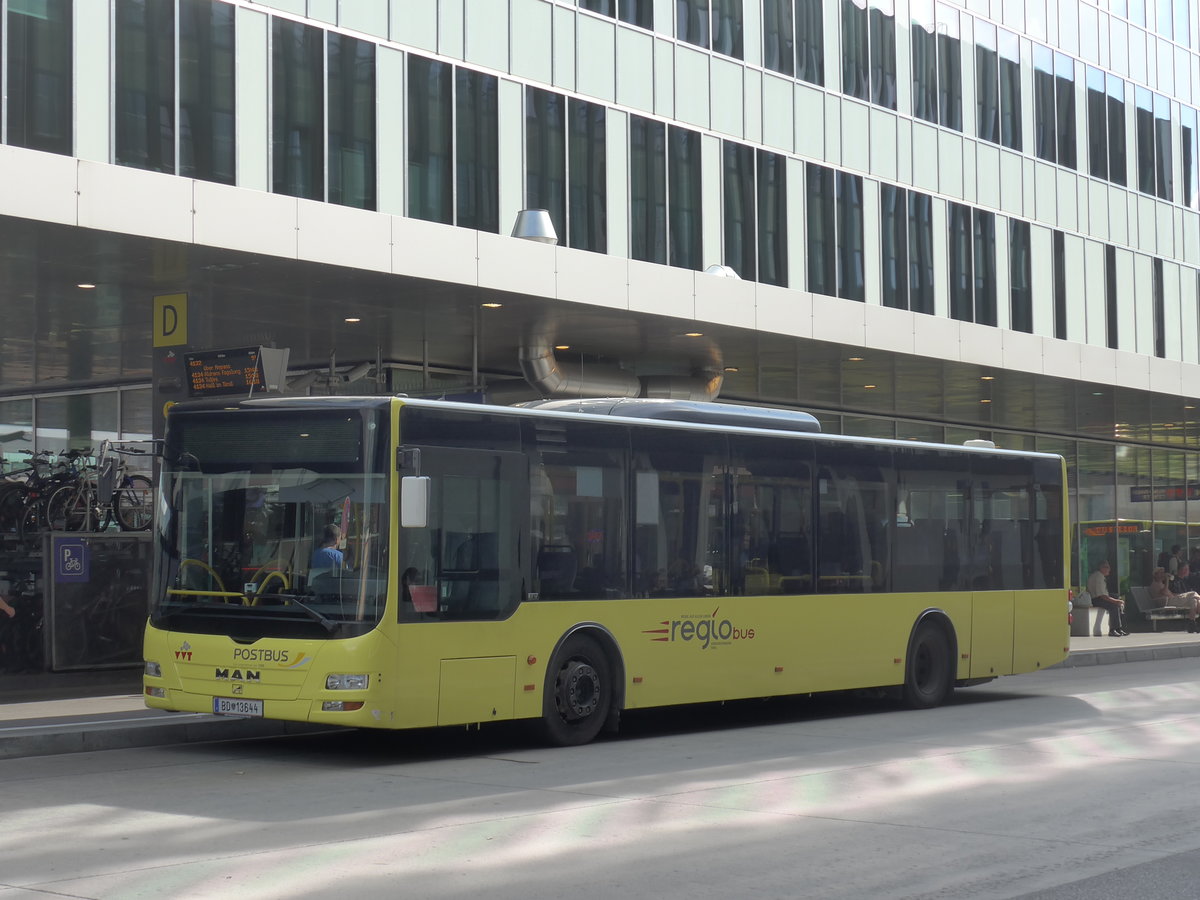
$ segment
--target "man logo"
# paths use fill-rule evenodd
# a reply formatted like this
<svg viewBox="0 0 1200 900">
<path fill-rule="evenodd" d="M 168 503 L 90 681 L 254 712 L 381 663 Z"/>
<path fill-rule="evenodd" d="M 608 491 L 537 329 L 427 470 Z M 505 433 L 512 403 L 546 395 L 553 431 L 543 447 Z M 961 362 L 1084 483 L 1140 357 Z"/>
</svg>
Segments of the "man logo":
<svg viewBox="0 0 1200 900">
<path fill-rule="evenodd" d="M 214 678 L 218 680 L 224 680 L 243 681 L 247 682 L 254 681 L 256 682 L 261 681 L 261 672 L 256 670 L 241 670 L 237 669 L 231 670 L 227 668 L 216 668 Z"/>
</svg>

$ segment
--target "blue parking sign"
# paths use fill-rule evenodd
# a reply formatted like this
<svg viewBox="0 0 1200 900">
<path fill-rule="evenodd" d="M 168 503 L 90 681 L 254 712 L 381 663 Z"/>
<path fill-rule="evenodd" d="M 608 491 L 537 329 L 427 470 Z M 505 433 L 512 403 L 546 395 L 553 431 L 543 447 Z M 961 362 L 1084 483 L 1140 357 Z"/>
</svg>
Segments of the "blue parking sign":
<svg viewBox="0 0 1200 900">
<path fill-rule="evenodd" d="M 55 583 L 73 583 L 89 581 L 90 557 L 88 545 L 84 540 L 77 538 L 65 538 L 55 537 L 53 549 L 55 574 Z"/>
</svg>

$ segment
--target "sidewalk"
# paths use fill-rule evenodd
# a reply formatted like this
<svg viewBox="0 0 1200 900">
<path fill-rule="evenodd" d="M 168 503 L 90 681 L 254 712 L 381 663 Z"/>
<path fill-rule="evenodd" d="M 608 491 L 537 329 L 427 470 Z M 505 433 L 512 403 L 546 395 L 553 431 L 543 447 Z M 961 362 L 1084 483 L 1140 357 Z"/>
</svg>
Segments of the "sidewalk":
<svg viewBox="0 0 1200 900">
<path fill-rule="evenodd" d="M 0 759 L 178 743 L 243 739 L 336 730 L 323 726 L 146 709 L 142 701 L 140 668 L 114 671 L 3 677 L 0 681 Z M 1132 634 L 1126 637 L 1071 637 L 1069 657 L 1056 667 L 1088 666 L 1200 656 L 1200 636 L 1178 631 Z"/>
</svg>

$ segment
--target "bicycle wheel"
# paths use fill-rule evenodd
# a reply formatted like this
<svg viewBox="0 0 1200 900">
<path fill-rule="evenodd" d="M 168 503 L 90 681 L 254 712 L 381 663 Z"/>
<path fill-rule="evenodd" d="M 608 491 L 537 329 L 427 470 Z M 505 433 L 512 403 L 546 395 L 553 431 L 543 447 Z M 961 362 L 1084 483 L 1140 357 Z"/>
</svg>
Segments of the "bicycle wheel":
<svg viewBox="0 0 1200 900">
<path fill-rule="evenodd" d="M 51 496 L 47 506 L 47 517 L 51 527 L 69 531 L 77 531 L 96 526 L 99 522 L 99 514 L 96 508 L 94 492 L 89 485 L 66 485 L 55 491 Z"/>
<path fill-rule="evenodd" d="M 153 518 L 153 487 L 149 478 L 141 475 L 132 475 L 127 478 L 125 482 L 117 491 L 114 497 L 114 505 L 119 526 L 122 530 L 135 531 L 144 531 L 150 528 Z"/>
<path fill-rule="evenodd" d="M 9 483 L 0 486 L 0 535 L 18 535 L 23 510 L 25 489 L 23 485 L 18 483 Z"/>
</svg>

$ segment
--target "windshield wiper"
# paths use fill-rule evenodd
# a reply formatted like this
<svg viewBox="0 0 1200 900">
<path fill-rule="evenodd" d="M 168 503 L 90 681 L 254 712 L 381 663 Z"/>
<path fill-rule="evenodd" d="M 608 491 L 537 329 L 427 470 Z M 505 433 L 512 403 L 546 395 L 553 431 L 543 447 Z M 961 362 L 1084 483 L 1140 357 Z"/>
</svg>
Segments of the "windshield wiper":
<svg viewBox="0 0 1200 900">
<path fill-rule="evenodd" d="M 254 596 L 261 598 L 284 601 L 298 607 L 307 613 L 312 619 L 320 624 L 331 634 L 340 628 L 341 622 L 330 619 L 319 611 L 300 600 L 296 596 L 288 594 L 258 594 Z"/>
</svg>

